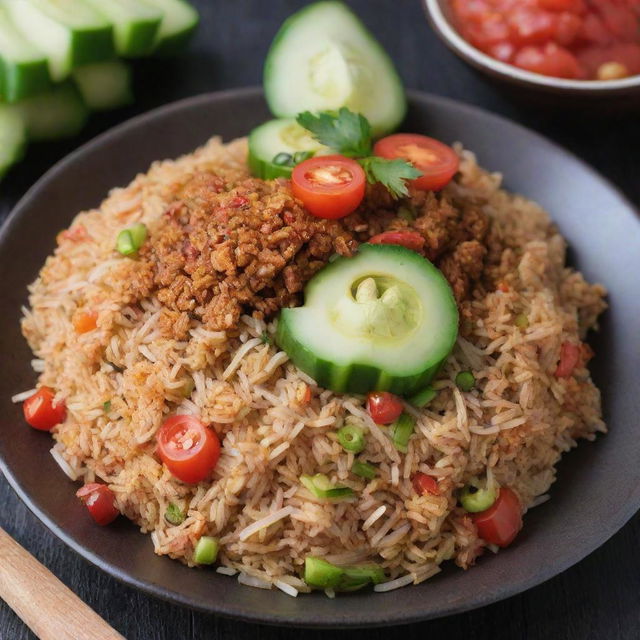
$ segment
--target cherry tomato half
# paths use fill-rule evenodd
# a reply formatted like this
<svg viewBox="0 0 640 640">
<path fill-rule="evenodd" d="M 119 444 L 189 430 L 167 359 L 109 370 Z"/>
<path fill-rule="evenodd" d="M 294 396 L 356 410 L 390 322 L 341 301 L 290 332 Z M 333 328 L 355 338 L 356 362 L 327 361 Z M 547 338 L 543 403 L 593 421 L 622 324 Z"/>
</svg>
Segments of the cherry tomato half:
<svg viewBox="0 0 640 640">
<path fill-rule="evenodd" d="M 389 159 L 402 158 L 412 163 L 424 175 L 411 181 L 414 187 L 424 190 L 440 190 L 449 183 L 458 170 L 459 166 L 459 157 L 452 148 L 432 138 L 416 134 L 395 134 L 381 139 L 374 146 L 375 155 Z"/>
<path fill-rule="evenodd" d="M 76 496 L 81 499 L 87 508 L 90 514 L 97 524 L 104 526 L 112 522 L 120 513 L 115 504 L 115 498 L 113 493 L 106 485 L 97 483 L 91 483 L 83 486 L 76 492 Z"/>
<path fill-rule="evenodd" d="M 167 419 L 160 428 L 157 437 L 158 444 L 157 451 L 160 458 L 174 476 L 185 483 L 197 483 L 207 477 L 217 464 L 220 454 L 220 443 L 216 434 L 195 417 L 188 415 L 176 415 Z"/>
<path fill-rule="evenodd" d="M 25 419 L 29 425 L 38 430 L 49 431 L 56 425 L 64 421 L 66 414 L 66 407 L 64 401 L 54 402 L 55 395 L 52 389 L 48 387 L 42 387 L 33 395 L 26 400 L 23 405 L 23 410 Z"/>
<path fill-rule="evenodd" d="M 293 170 L 291 179 L 293 193 L 315 217 L 330 219 L 341 218 L 353 212 L 361 202 L 365 194 L 366 180 L 364 170 L 355 160 L 339 155 L 327 155 L 310 158 L 297 165 Z"/>
<path fill-rule="evenodd" d="M 374 236 L 368 240 L 369 243 L 374 244 L 391 244 L 403 246 L 414 251 L 419 251 L 424 247 L 425 239 L 419 232 L 411 231 L 389 231 Z"/>
<path fill-rule="evenodd" d="M 367 395 L 367 409 L 373 420 L 376 424 L 389 424 L 393 422 L 402 414 L 404 407 L 399 397 L 389 392 L 372 392 Z"/>
<path fill-rule="evenodd" d="M 439 495 L 438 483 L 434 477 L 418 471 L 413 477 L 412 480 L 413 487 L 418 495 L 425 495 L 429 494 L 434 495 Z"/>
<path fill-rule="evenodd" d="M 492 506 L 484 511 L 472 515 L 480 537 L 487 542 L 502 547 L 508 546 L 515 538 L 522 527 L 522 512 L 519 499 L 511 489 L 501 488 L 498 497 Z"/>
</svg>

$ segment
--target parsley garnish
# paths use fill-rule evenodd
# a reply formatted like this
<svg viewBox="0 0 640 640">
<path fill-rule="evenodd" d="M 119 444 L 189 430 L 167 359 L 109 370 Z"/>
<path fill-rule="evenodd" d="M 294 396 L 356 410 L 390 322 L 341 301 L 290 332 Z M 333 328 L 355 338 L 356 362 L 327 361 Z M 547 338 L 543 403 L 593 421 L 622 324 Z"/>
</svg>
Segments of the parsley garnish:
<svg viewBox="0 0 640 640">
<path fill-rule="evenodd" d="M 363 115 L 352 112 L 346 106 L 336 111 L 328 111 L 315 114 L 308 111 L 299 114 L 296 119 L 299 124 L 310 132 L 319 142 L 344 156 L 356 158 L 363 168 L 370 183 L 378 182 L 384 185 L 394 198 L 408 196 L 406 180 L 414 179 L 422 175 L 411 163 L 399 158 L 391 160 L 371 155 L 372 151 L 371 127 L 368 121 Z"/>
</svg>

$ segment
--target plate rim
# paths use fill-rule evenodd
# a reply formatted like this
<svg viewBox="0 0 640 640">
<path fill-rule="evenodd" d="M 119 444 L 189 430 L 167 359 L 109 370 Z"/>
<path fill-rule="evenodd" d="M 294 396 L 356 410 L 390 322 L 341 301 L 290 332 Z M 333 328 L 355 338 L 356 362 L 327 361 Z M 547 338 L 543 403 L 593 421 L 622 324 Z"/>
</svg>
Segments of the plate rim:
<svg viewBox="0 0 640 640">
<path fill-rule="evenodd" d="M 409 624 L 474 610 L 517 595 L 543 583 L 581 561 L 606 542 L 621 529 L 640 508 L 640 486 L 631 492 L 624 509 L 620 509 L 614 522 L 574 553 L 536 573 L 535 577 L 521 580 L 509 590 L 508 595 L 498 590 L 490 590 L 479 595 L 467 606 L 453 603 L 433 613 L 409 612 L 389 618 L 362 615 L 354 622 L 342 620 L 336 622 L 307 618 L 306 614 L 267 618 L 260 614 L 255 614 L 231 604 L 207 606 L 194 602 L 183 593 L 171 590 L 164 586 L 146 582 L 125 571 L 113 566 L 99 555 L 86 548 L 52 520 L 38 504 L 28 495 L 0 452 L 0 469 L 9 484 L 28 509 L 60 540 L 83 558 L 117 580 L 148 595 L 204 613 L 219 615 L 247 622 L 290 627 L 313 628 L 365 628 Z M 53 181 L 71 164 L 86 153 L 96 150 L 113 138 L 124 134 L 149 120 L 220 99 L 255 98 L 263 94 L 261 87 L 243 87 L 205 93 L 175 101 L 135 116 L 93 138 L 57 162 L 32 185 L 13 208 L 0 230 L 0 253 L 10 236 L 15 222 L 46 185 Z M 636 224 L 640 223 L 640 209 L 629 200 L 623 191 L 581 158 L 540 133 L 506 117 L 454 99 L 416 90 L 407 90 L 408 102 L 454 107 L 457 111 L 471 113 L 493 121 L 497 124 L 507 124 L 528 136 L 532 136 L 559 155 L 576 164 L 591 177 L 616 196 L 625 210 L 624 215 L 630 214 Z"/>
</svg>

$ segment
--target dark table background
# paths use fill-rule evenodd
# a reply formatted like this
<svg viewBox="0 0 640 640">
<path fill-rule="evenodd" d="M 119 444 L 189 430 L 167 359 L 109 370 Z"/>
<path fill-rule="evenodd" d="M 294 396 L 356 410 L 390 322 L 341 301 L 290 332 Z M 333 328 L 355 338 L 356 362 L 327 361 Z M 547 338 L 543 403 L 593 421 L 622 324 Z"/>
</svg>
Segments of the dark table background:
<svg viewBox="0 0 640 640">
<path fill-rule="evenodd" d="M 129 640 L 232 639 L 291 639 L 301 636 L 309 640 L 324 638 L 363 640 L 437 638 L 476 640 L 565 638 L 569 640 L 640 639 L 640 514 L 593 555 L 559 576 L 526 593 L 471 613 L 406 627 L 358 631 L 300 631 L 250 625 L 189 611 L 163 602 L 123 586 L 76 555 L 44 527 L 17 498 L 4 479 L 0 477 L 0 525 Z M 419 0 L 348 0 L 392 55 L 407 86 L 455 98 L 505 115 L 552 138 L 586 160 L 621 188 L 633 202 L 640 205 L 640 113 L 627 117 L 586 117 L 578 104 L 572 114 L 555 113 L 510 101 L 446 50 L 426 24 Z M 12 171 L 0 185 L 0 221 L 4 220 L 17 200 L 51 165 L 78 145 L 128 117 L 174 100 L 203 92 L 260 83 L 262 61 L 276 29 L 289 14 L 307 2 L 300 0 L 193 0 L 202 13 L 202 25 L 188 53 L 178 60 L 144 61 L 136 64 L 137 103 L 126 110 L 94 117 L 80 140 L 31 147 L 24 162 Z M 0 601 L 0 640 L 23 640 L 34 637 L 6 605 Z"/>
</svg>

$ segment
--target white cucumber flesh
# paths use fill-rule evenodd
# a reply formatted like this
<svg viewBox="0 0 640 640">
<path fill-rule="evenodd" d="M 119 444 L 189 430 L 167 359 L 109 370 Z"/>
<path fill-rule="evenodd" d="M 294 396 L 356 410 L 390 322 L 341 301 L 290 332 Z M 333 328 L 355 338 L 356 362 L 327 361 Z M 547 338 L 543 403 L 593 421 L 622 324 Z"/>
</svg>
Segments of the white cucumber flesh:
<svg viewBox="0 0 640 640">
<path fill-rule="evenodd" d="M 164 16 L 157 35 L 154 51 L 155 55 L 171 55 L 181 50 L 191 37 L 199 23 L 199 15 L 195 8 L 184 0 L 145 0 L 146 3 L 163 12 Z"/>
<path fill-rule="evenodd" d="M 111 62 L 97 63 L 80 67 L 74 70 L 72 75 L 84 102 L 89 109 L 95 111 L 101 111 L 115 109 L 130 104 L 133 100 L 133 95 L 131 83 L 131 70 L 129 66 L 120 60 Z"/>
</svg>

